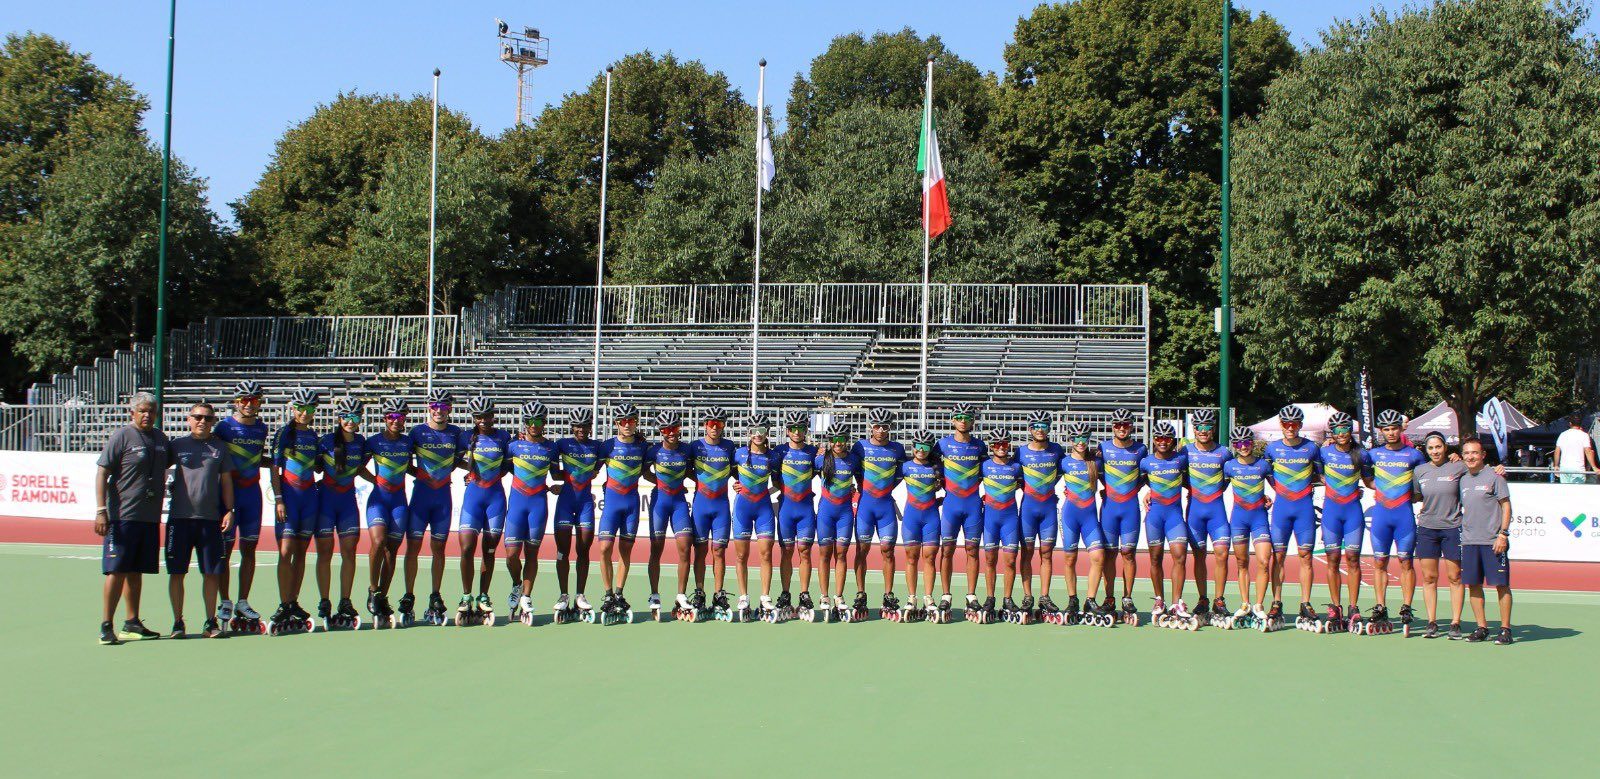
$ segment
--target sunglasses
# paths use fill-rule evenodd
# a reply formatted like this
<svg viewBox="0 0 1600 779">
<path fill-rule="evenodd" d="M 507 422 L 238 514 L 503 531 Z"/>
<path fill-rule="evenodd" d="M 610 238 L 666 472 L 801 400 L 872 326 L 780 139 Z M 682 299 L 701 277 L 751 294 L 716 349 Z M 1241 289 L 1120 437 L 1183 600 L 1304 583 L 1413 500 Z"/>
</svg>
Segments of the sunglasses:
<svg viewBox="0 0 1600 779">
<path fill-rule="evenodd" d="M 443 411 L 448 412 L 453 406 L 449 403 L 429 403 L 428 407 L 430 411 Z"/>
<path fill-rule="evenodd" d="M 311 414 L 314 413 L 317 407 L 316 405 L 297 405 L 292 408 L 293 410 L 299 413 Z"/>
<path fill-rule="evenodd" d="M 660 432 L 664 435 L 677 435 L 680 431 L 680 426 L 676 425 L 666 426 L 660 428 Z"/>
<path fill-rule="evenodd" d="M 1195 425 L 1195 431 L 1211 432 L 1215 430 L 1215 426 L 1210 424 L 1199 424 Z"/>
<path fill-rule="evenodd" d="M 250 405 L 259 406 L 263 399 L 259 396 L 245 396 L 234 399 L 236 403 L 244 405 Z"/>
<path fill-rule="evenodd" d="M 1076 444 L 1087 444 L 1090 440 L 1088 436 L 1075 436 L 1070 440 Z"/>
<path fill-rule="evenodd" d="M 400 413 L 389 413 L 384 415 L 384 420 L 391 422 L 404 421 L 406 417 L 405 413 Z"/>
<path fill-rule="evenodd" d="M 956 415 L 951 418 L 955 421 L 961 421 L 970 422 L 974 421 L 974 417 L 970 415 L 966 415 Z"/>
<path fill-rule="evenodd" d="M 1302 423 L 1298 421 L 1292 421 L 1280 420 L 1280 427 L 1287 427 L 1300 428 L 1302 425 Z"/>
<path fill-rule="evenodd" d="M 1112 427 L 1115 430 L 1128 430 L 1133 427 L 1132 423 L 1123 422 L 1113 423 Z"/>
<path fill-rule="evenodd" d="M 1009 441 L 1002 441 L 998 442 L 990 443 L 990 447 L 994 449 L 1009 449 L 1011 445 Z"/>
<path fill-rule="evenodd" d="M 707 428 L 715 428 L 719 429 L 724 427 L 725 425 L 724 421 L 713 420 L 709 420 L 704 423 Z"/>
<path fill-rule="evenodd" d="M 919 443 L 913 445 L 913 450 L 931 454 L 932 448 L 932 444 L 923 444 Z"/>
<path fill-rule="evenodd" d="M 1172 443 L 1176 440 L 1172 437 L 1168 436 L 1158 436 L 1153 439 L 1157 443 Z"/>
<path fill-rule="evenodd" d="M 769 434 L 770 428 L 762 426 L 763 427 L 756 427 L 751 430 L 751 436 L 766 436 Z"/>
<path fill-rule="evenodd" d="M 789 432 L 805 432 L 807 428 L 803 425 L 792 425 L 785 428 Z"/>
<path fill-rule="evenodd" d="M 841 436 L 830 438 L 830 443 L 835 444 L 846 444 L 850 443 L 850 439 L 846 436 Z"/>
<path fill-rule="evenodd" d="M 544 426 L 546 423 L 546 417 L 525 417 L 523 421 L 526 426 Z"/>
<path fill-rule="evenodd" d="M 1253 449 L 1254 445 L 1254 441 L 1236 441 L 1232 443 L 1233 448 L 1242 450 Z"/>
<path fill-rule="evenodd" d="M 616 419 L 616 424 L 637 424 L 638 421 L 636 417 L 622 417 Z"/>
<path fill-rule="evenodd" d="M 357 413 L 358 414 L 346 414 L 339 417 L 340 421 L 354 424 L 358 424 L 362 419 L 361 415 Z"/>
<path fill-rule="evenodd" d="M 1040 430 L 1047 431 L 1051 428 L 1051 424 L 1046 422 L 1042 422 L 1040 423 L 1034 423 L 1029 426 L 1033 430 Z"/>
<path fill-rule="evenodd" d="M 1352 432 L 1353 428 L 1349 426 L 1340 426 L 1332 428 L 1331 432 L 1335 434 L 1348 434 Z"/>
<path fill-rule="evenodd" d="M 203 423 L 214 423 L 216 419 L 215 415 L 197 414 L 190 414 L 189 417 L 192 420 L 199 421 Z"/>
</svg>

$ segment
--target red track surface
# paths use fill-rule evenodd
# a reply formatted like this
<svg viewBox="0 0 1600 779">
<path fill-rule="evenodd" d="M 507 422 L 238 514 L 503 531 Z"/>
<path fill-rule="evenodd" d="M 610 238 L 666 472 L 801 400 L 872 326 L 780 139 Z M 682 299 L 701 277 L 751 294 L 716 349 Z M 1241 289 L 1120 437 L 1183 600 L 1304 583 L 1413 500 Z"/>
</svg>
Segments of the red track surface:
<svg viewBox="0 0 1600 779">
<path fill-rule="evenodd" d="M 1518 590 L 1551 590 L 1600 592 L 1600 564 L 1567 562 L 1515 561 L 1513 582 Z M 33 543 L 99 545 L 100 541 L 93 531 L 92 523 L 84 521 L 54 520 L 0 516 L 0 543 Z M 642 539 L 634 547 L 632 557 L 637 563 L 648 560 L 648 543 Z M 1298 582 L 1298 557 L 1291 556 L 1287 564 L 1286 583 Z M 554 559 L 554 545 L 548 536 L 539 554 L 542 559 Z M 676 561 L 675 548 L 671 539 L 662 560 L 671 563 Z M 1144 578 L 1147 569 L 1145 554 L 1139 553 L 1139 577 Z M 958 550 L 956 562 L 956 571 L 965 570 L 965 553 Z M 1087 554 L 1080 553 L 1078 567 L 1080 575 L 1087 572 Z M 879 566 L 879 555 L 874 550 L 870 564 L 876 570 Z M 455 555 L 457 546 L 454 537 L 449 542 L 450 553 Z M 905 560 L 903 551 L 896 555 L 902 566 Z M 1391 573 L 1397 577 L 1398 568 L 1391 563 Z M 1366 578 L 1370 583 L 1372 574 L 1369 563 Z M 367 547 L 364 537 L 360 546 Z"/>
</svg>

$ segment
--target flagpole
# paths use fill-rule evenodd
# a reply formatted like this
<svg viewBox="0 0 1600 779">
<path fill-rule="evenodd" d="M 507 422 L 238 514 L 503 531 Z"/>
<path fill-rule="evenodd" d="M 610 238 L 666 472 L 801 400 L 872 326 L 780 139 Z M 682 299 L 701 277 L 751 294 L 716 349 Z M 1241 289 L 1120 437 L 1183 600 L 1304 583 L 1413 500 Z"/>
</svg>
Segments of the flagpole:
<svg viewBox="0 0 1600 779">
<path fill-rule="evenodd" d="M 919 428 L 927 428 L 928 362 L 930 253 L 929 197 L 927 183 L 928 172 L 923 171 L 922 192 L 923 271 L 922 278 L 921 340 L 919 374 L 920 395 L 919 400 Z M 930 56 L 927 61 L 925 110 L 923 124 L 924 137 L 931 135 L 933 71 L 934 58 Z"/>
<path fill-rule="evenodd" d="M 753 291 L 751 319 L 752 327 L 751 379 L 750 392 L 750 410 L 753 414 L 757 410 L 758 398 L 759 334 L 760 312 L 761 255 L 762 239 L 761 223 L 762 219 L 762 197 L 765 171 L 764 146 L 764 79 L 766 63 L 764 57 L 759 63 L 758 97 L 756 135 L 756 185 Z"/>
<path fill-rule="evenodd" d="M 433 75 L 432 136 L 430 187 L 427 317 L 426 389 L 431 396 L 434 381 L 435 325 L 435 269 L 436 235 L 437 172 L 438 150 L 438 105 L 440 70 L 435 67 Z"/>
<path fill-rule="evenodd" d="M 612 67 L 607 66 L 605 78 L 605 101 L 603 125 L 602 170 L 600 193 L 600 217 L 595 298 L 594 351 L 591 398 L 593 418 L 598 421 L 599 411 L 598 407 L 601 354 L 601 329 L 603 314 L 603 294 L 609 147 L 609 120 L 611 96 Z"/>
<path fill-rule="evenodd" d="M 169 7 L 169 28 L 165 115 L 164 120 L 161 192 L 159 212 L 159 228 L 156 319 L 154 339 L 155 359 L 154 367 L 155 427 L 161 428 L 166 370 L 166 302 L 171 143 L 171 133 L 175 36 L 176 0 L 171 0 Z"/>
</svg>

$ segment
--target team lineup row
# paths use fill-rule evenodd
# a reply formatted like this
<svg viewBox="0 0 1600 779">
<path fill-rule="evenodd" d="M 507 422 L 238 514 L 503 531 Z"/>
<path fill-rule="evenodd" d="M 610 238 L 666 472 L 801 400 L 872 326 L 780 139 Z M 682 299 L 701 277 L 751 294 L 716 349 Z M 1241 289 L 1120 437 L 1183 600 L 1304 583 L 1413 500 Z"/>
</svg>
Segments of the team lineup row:
<svg viewBox="0 0 1600 779">
<path fill-rule="evenodd" d="M 363 437 L 359 403 L 340 398 L 338 430 L 319 436 L 310 423 L 321 398 L 314 389 L 293 392 L 291 422 L 271 435 L 258 416 L 262 388 L 246 380 L 235 391 L 235 413 L 215 428 L 233 462 L 236 501 L 232 529 L 250 563 L 260 528 L 260 472 L 266 466 L 274 493 L 280 563 L 280 608 L 264 624 L 250 607 L 244 558 L 237 607 L 224 597 L 218 614 L 237 631 L 290 632 L 316 624 L 297 602 L 308 546 L 315 538 L 321 559 L 338 542 L 344 561 L 340 606 L 332 608 L 325 576 L 317 616 L 325 626 L 348 627 L 361 622 L 350 601 L 360 515 L 353 483 L 359 478 L 373 484 L 364 512 L 371 544 L 368 608 L 376 625 L 411 623 L 422 539 L 433 547 L 432 593 L 422 619 L 435 624 L 494 624 L 490 584 L 501 545 L 513 585 L 507 603 L 512 619 L 533 624 L 532 589 L 552 491 L 559 596 L 553 619 L 608 623 L 633 619 L 622 590 L 641 523 L 649 546 L 649 610 L 661 619 L 660 564 L 670 535 L 677 543 L 676 619 L 865 619 L 867 555 L 877 546 L 886 583 L 884 619 L 949 621 L 952 609 L 950 586 L 958 546 L 964 547 L 968 572 L 967 619 L 1105 625 L 1140 622 L 1131 594 L 1141 526 L 1148 549 L 1154 624 L 1193 629 L 1202 624 L 1270 630 L 1283 626 L 1283 568 L 1291 538 L 1301 558 L 1299 628 L 1317 631 L 1388 632 L 1388 556 L 1400 560 L 1401 623 L 1409 633 L 1419 535 L 1413 504 L 1423 500 L 1417 471 L 1449 463 L 1442 439 L 1425 455 L 1401 441 L 1398 413 L 1379 414 L 1384 445 L 1367 450 L 1351 439 L 1352 420 L 1339 414 L 1323 446 L 1300 437 L 1301 411 L 1289 405 L 1280 414 L 1284 437 L 1260 447 L 1248 428 L 1236 427 L 1223 447 L 1213 411 L 1194 415 L 1194 440 L 1181 445 L 1170 423 L 1154 424 L 1148 446 L 1132 438 L 1134 415 L 1124 408 L 1113 413 L 1111 440 L 1091 443 L 1086 425 L 1070 423 L 1067 447 L 1050 440 L 1053 414 L 1034 411 L 1021 446 L 1002 428 L 975 435 L 978 408 L 958 404 L 945 437 L 917 429 L 907 446 L 892 439 L 894 415 L 884 408 L 870 411 L 871 435 L 859 441 L 832 425 L 813 446 L 808 413 L 782 414 L 786 441 L 773 445 L 766 415 L 748 415 L 743 446 L 726 438 L 727 413 L 715 407 L 697 415 L 704 434 L 685 442 L 676 410 L 654 415 L 655 441 L 640 433 L 641 410 L 626 402 L 614 408 L 616 434 L 595 438 L 589 408 L 572 409 L 567 437 L 546 438 L 544 404 L 523 403 L 517 432 L 499 427 L 493 401 L 469 398 L 470 430 L 448 424 L 454 398 L 436 389 L 428 398 L 428 422 L 407 428 L 408 406 L 399 398 L 383 402 L 383 432 Z M 1489 556 L 1463 553 L 1458 499 L 1453 533 L 1421 533 L 1424 560 L 1459 559 L 1468 583 L 1509 584 L 1503 535 L 1495 535 Z M 465 470 L 458 529 L 463 594 L 452 616 L 440 594 L 452 505 L 451 474 Z M 1323 487 L 1320 523 L 1332 604 L 1321 619 L 1309 601 L 1318 515 L 1311 493 Z M 1358 609 L 1363 535 L 1370 535 L 1376 571 L 1376 603 L 1368 616 Z M 598 555 L 605 593 L 598 610 L 584 596 L 589 564 Z M 760 567 L 760 602 L 753 608 L 745 587 L 752 545 Z M 1050 598 L 1057 550 L 1064 555 L 1065 608 Z M 1244 606 L 1231 612 L 1224 602 L 1231 558 Z M 895 597 L 897 545 L 905 550 L 906 603 Z M 1080 601 L 1075 567 L 1080 549 L 1089 556 L 1088 591 Z M 395 609 L 387 597 L 403 549 L 404 593 Z M 727 546 L 735 550 L 737 601 L 725 590 Z M 1362 485 L 1375 493 L 1369 534 L 1361 506 Z M 1182 597 L 1191 570 L 1199 606 L 1191 612 Z M 1483 468 L 1481 449 L 1464 453 L 1473 474 Z M 858 593 L 845 602 L 846 569 L 852 567 Z M 714 595 L 705 597 L 707 558 L 715 579 Z M 809 595 L 813 571 L 822 585 L 819 603 Z M 798 568 L 801 595 L 792 602 L 789 585 Z M 576 562 L 575 598 L 569 596 L 569 563 Z M 771 597 L 775 559 L 783 586 Z M 1112 594 L 1117 577 L 1123 582 L 1120 605 Z M 1429 634 L 1438 633 L 1429 596 Z M 981 570 L 987 598 L 976 595 Z M 640 481 L 654 487 L 641 501 Z"/>
</svg>

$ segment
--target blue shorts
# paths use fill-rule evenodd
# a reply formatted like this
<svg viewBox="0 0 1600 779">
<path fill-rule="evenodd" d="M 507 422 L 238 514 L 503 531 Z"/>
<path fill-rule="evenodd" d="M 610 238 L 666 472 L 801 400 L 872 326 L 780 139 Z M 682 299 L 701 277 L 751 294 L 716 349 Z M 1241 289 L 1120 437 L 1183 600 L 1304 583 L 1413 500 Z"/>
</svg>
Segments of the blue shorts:
<svg viewBox="0 0 1600 779">
<path fill-rule="evenodd" d="M 941 519 L 936 505 L 931 505 L 925 508 L 918 508 L 908 504 L 903 516 L 900 536 L 905 546 L 936 546 L 940 539 Z"/>
<path fill-rule="evenodd" d="M 1227 547 L 1231 539 L 1231 530 L 1223 502 L 1220 498 L 1210 502 L 1196 500 L 1191 497 L 1187 504 L 1186 521 L 1190 544 L 1203 552 L 1209 539 L 1211 545 L 1218 547 Z"/>
<path fill-rule="evenodd" d="M 988 550 L 1003 548 L 1008 551 L 1015 551 L 1019 547 L 1021 532 L 1020 517 L 1015 504 L 1008 508 L 995 508 L 984 503 L 982 510 L 982 520 L 981 543 L 983 549 Z"/>
<path fill-rule="evenodd" d="M 733 519 L 731 536 L 733 540 L 748 541 L 752 539 L 773 539 L 775 532 L 775 520 L 771 496 L 766 494 L 754 499 L 741 495 L 735 497 L 733 501 Z"/>
<path fill-rule="evenodd" d="M 407 535 L 411 538 L 421 539 L 426 534 L 439 541 L 447 539 L 450 527 L 452 508 L 451 494 L 448 488 L 432 488 L 414 483 L 408 510 L 409 520 Z"/>
<path fill-rule="evenodd" d="M 228 570 L 228 558 L 224 544 L 220 521 L 189 518 L 185 519 L 169 519 L 166 527 L 165 552 L 165 563 L 168 574 L 184 575 L 188 572 L 192 554 L 198 558 L 200 570 L 203 575 L 225 575 Z"/>
<path fill-rule="evenodd" d="M 1342 504 L 1325 499 L 1321 517 L 1322 529 L 1322 543 L 1325 551 L 1332 552 L 1339 550 L 1359 554 L 1362 546 L 1362 539 L 1365 528 L 1365 522 L 1361 502 L 1357 500 Z"/>
<path fill-rule="evenodd" d="M 1238 545 L 1272 541 L 1270 529 L 1268 513 L 1264 506 L 1250 509 L 1245 509 L 1234 506 L 1230 520 L 1230 530 L 1233 544 Z"/>
<path fill-rule="evenodd" d="M 503 538 L 506 548 L 515 548 L 527 543 L 537 547 L 544 537 L 548 516 L 548 493 L 543 491 L 530 495 L 514 489 L 509 494 L 508 506 L 503 529 Z"/>
<path fill-rule="evenodd" d="M 258 483 L 247 486 L 236 486 L 234 493 L 234 507 L 233 522 L 223 536 L 224 544 L 231 544 L 236 537 L 246 541 L 255 541 L 259 538 L 262 521 L 262 494 Z"/>
<path fill-rule="evenodd" d="M 788 546 L 797 540 L 801 543 L 808 544 L 813 542 L 817 536 L 816 523 L 816 511 L 812 497 L 808 496 L 798 501 L 784 497 L 780 497 L 777 517 L 778 539 L 781 545 Z"/>
<path fill-rule="evenodd" d="M 1060 548 L 1068 552 L 1076 550 L 1081 541 L 1083 547 L 1090 550 L 1104 548 L 1103 538 L 1094 506 L 1080 507 L 1069 500 L 1062 503 L 1060 515 Z"/>
<path fill-rule="evenodd" d="M 640 521 L 641 501 L 638 492 L 618 493 L 607 488 L 596 533 L 597 538 L 607 539 L 612 538 L 635 539 Z"/>
<path fill-rule="evenodd" d="M 855 519 L 852 503 L 848 498 L 836 504 L 823 497 L 818 504 L 817 533 L 817 543 L 822 544 L 832 544 L 842 547 L 851 543 Z"/>
<path fill-rule="evenodd" d="M 1313 507 L 1309 498 L 1304 498 L 1298 501 L 1279 500 L 1272 505 L 1270 523 L 1271 540 L 1275 551 L 1286 551 L 1291 533 L 1298 548 L 1313 549 L 1316 543 L 1315 534 L 1316 521 Z"/>
<path fill-rule="evenodd" d="M 1418 527 L 1416 531 L 1415 557 L 1422 559 L 1444 559 L 1459 562 L 1463 559 L 1460 528 L 1439 529 L 1423 527 Z"/>
<path fill-rule="evenodd" d="M 1135 549 L 1138 543 L 1140 517 L 1138 503 L 1131 499 L 1125 502 L 1107 500 L 1100 507 L 1100 524 L 1103 540 L 1108 548 L 1114 546 L 1123 552 Z"/>
<path fill-rule="evenodd" d="M 679 536 L 693 537 L 694 531 L 689 512 L 689 506 L 686 496 L 681 493 L 674 495 L 663 492 L 659 488 L 651 493 L 649 504 L 651 538 L 664 538 L 670 533 Z"/>
<path fill-rule="evenodd" d="M 595 523 L 595 508 L 593 494 L 588 490 L 577 491 L 565 486 L 558 494 L 555 505 L 554 522 L 556 530 L 577 528 L 581 530 L 593 530 Z"/>
<path fill-rule="evenodd" d="M 408 507 L 404 490 L 389 491 L 375 487 L 369 492 L 365 512 L 368 528 L 384 527 L 386 537 L 393 539 L 401 538 L 406 533 L 408 518 Z"/>
<path fill-rule="evenodd" d="M 314 487 L 306 490 L 283 489 L 281 497 L 285 510 L 285 520 L 275 525 L 275 535 L 280 542 L 287 533 L 290 537 L 311 538 L 317 529 L 320 510 L 320 491 Z"/>
<path fill-rule="evenodd" d="M 1416 525 L 1410 502 L 1390 510 L 1380 505 L 1373 506 L 1370 532 L 1373 555 L 1380 558 L 1388 557 L 1392 546 L 1399 558 L 1408 561 L 1413 555 L 1416 543 Z"/>
<path fill-rule="evenodd" d="M 459 520 L 459 531 L 476 531 L 492 537 L 498 537 L 503 530 L 507 509 L 507 498 L 504 486 L 498 481 L 487 486 L 476 482 L 465 485 Z"/>
<path fill-rule="evenodd" d="M 1144 521 L 1147 547 L 1153 548 L 1174 544 L 1186 544 L 1188 540 L 1188 530 L 1181 503 L 1163 504 L 1151 501 Z"/>
<path fill-rule="evenodd" d="M 341 493 L 325 486 L 319 488 L 319 503 L 316 535 L 320 537 L 332 536 L 336 533 L 340 536 L 354 535 L 360 532 L 360 513 L 354 488 Z"/>
<path fill-rule="evenodd" d="M 892 497 L 881 498 L 869 495 L 863 495 L 857 506 L 855 533 L 857 544 L 870 543 L 874 538 L 874 532 L 879 543 L 885 545 L 893 545 L 896 541 L 896 532 L 899 521 L 899 509 Z"/>
<path fill-rule="evenodd" d="M 941 506 L 940 519 L 940 542 L 945 545 L 955 545 L 959 533 L 967 545 L 975 546 L 980 543 L 982 530 L 982 502 L 977 496 L 966 498 L 952 498 L 947 493 Z"/>
<path fill-rule="evenodd" d="M 1021 544 L 1032 546 L 1036 538 L 1043 549 L 1053 547 L 1056 541 L 1058 532 L 1057 524 L 1058 512 L 1056 500 L 1038 501 L 1025 496 L 1020 499 L 1020 522 Z"/>
<path fill-rule="evenodd" d="M 1463 584 L 1471 586 L 1510 586 L 1509 563 L 1508 554 L 1495 554 L 1491 545 L 1461 545 L 1461 580 Z"/>
<path fill-rule="evenodd" d="M 696 543 L 711 542 L 716 545 L 725 547 L 729 541 L 731 526 L 730 508 L 726 495 L 713 497 L 697 492 L 694 499 L 691 517 L 694 529 Z"/>
<path fill-rule="evenodd" d="M 108 523 L 102 546 L 102 569 L 104 574 L 123 573 L 155 574 L 159 572 L 159 563 L 161 550 L 160 523 L 111 519 Z"/>
</svg>

